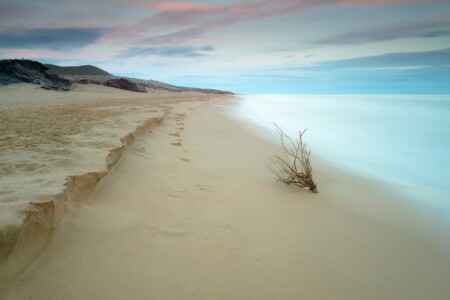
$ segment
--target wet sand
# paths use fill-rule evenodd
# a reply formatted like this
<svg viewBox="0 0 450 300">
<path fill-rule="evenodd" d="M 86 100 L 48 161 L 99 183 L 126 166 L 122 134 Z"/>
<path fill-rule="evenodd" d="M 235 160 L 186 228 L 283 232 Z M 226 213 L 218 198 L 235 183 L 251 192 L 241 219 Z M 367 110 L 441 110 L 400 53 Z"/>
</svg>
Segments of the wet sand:
<svg viewBox="0 0 450 300">
<path fill-rule="evenodd" d="M 402 209 L 395 193 L 347 175 L 338 173 L 321 162 L 316 163 L 316 177 L 319 184 L 319 195 L 277 183 L 267 168 L 267 155 L 279 152 L 279 146 L 262 139 L 239 122 L 231 119 L 221 112 L 227 110 L 227 100 L 206 100 L 193 97 L 192 101 L 166 104 L 171 107 L 163 121 L 152 126 L 151 131 L 137 137 L 95 189 L 89 199 L 78 205 L 67 207 L 50 243 L 10 288 L 6 299 L 264 299 L 447 299 L 449 295 L 450 262 L 449 256 L 433 247 L 415 231 L 414 216 Z M 386 220 L 379 217 L 388 212 Z M 352 210 L 350 203 L 357 204 Z"/>
</svg>

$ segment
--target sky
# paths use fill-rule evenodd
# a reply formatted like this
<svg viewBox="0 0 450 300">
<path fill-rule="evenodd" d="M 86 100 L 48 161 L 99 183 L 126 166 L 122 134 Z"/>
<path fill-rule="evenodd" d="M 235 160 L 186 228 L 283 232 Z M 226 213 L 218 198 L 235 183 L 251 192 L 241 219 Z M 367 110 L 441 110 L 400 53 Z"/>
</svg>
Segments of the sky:
<svg viewBox="0 0 450 300">
<path fill-rule="evenodd" d="M 269 0 L 213 1 L 75 0 L 0 0 L 0 58 L 26 58 L 65 66 L 91 64 L 106 70 L 115 75 L 151 79 L 178 85 L 229 90 L 237 93 L 256 94 L 450 94 L 450 1 L 420 0 Z"/>
</svg>

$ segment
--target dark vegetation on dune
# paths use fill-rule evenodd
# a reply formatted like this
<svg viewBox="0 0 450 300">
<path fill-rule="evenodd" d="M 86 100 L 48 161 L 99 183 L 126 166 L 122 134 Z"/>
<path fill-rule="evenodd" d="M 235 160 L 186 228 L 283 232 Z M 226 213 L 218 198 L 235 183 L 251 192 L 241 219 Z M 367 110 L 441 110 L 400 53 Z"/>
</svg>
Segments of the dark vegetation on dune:
<svg viewBox="0 0 450 300">
<path fill-rule="evenodd" d="M 118 79 L 111 79 L 107 80 L 104 84 L 106 86 L 111 87 L 128 90 L 138 92 L 148 93 L 144 86 L 140 85 L 138 85 L 135 83 L 129 80 L 122 78 Z"/>
<path fill-rule="evenodd" d="M 11 60 L 0 60 L 0 84 L 7 85 L 17 83 L 31 83 L 41 85 L 44 89 L 64 91 L 69 91 L 72 84 L 96 84 L 136 92 L 146 93 L 150 90 L 158 90 L 176 92 L 186 92 L 190 91 L 211 94 L 234 94 L 230 92 L 212 89 L 206 89 L 183 87 L 167 84 L 152 80 L 148 80 L 115 76 L 97 67 L 89 65 L 65 67 L 50 64 L 44 65 L 38 62 L 29 60 L 9 59 Z"/>
<path fill-rule="evenodd" d="M 49 74 L 46 67 L 40 63 L 34 61 L 13 59 L 15 60 L 0 60 L 0 84 L 5 84 L 5 85 L 17 83 L 29 83 L 41 85 L 43 89 L 54 90 L 69 91 L 70 89 L 71 82 L 54 74 Z"/>
<path fill-rule="evenodd" d="M 67 75 L 103 75 L 110 76 L 113 75 L 97 67 L 90 65 L 75 66 L 71 66 L 63 67 L 51 64 L 44 64 L 44 66 L 48 68 L 47 72 L 51 74 L 62 75 L 62 76 Z"/>
</svg>

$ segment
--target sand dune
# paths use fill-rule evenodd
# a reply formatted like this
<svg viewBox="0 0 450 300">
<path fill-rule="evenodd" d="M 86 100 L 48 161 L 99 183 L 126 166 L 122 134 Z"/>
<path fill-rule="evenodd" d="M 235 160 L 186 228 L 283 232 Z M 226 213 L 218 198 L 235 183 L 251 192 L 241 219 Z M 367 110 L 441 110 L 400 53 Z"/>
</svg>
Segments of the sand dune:
<svg viewBox="0 0 450 300">
<path fill-rule="evenodd" d="M 266 166 L 266 155 L 279 151 L 279 147 L 264 140 L 220 112 L 227 109 L 224 100 L 204 102 L 204 98 L 192 97 L 191 102 L 165 103 L 171 108 L 163 122 L 134 141 L 108 175 L 104 177 L 86 202 L 68 207 L 51 243 L 9 290 L 5 299 L 260 299 L 445 299 L 449 296 L 450 261 L 448 256 L 435 249 L 416 233 L 413 216 L 400 209 L 391 213 L 394 218 L 380 219 L 375 217 L 388 208 L 383 203 L 396 201 L 396 195 L 387 191 L 380 195 L 379 189 L 361 181 L 361 189 L 345 174 L 334 173 L 322 163 L 316 163 L 320 194 L 314 194 L 275 182 Z M 352 199 L 360 199 L 358 207 L 352 210 L 346 208 Z"/>
</svg>

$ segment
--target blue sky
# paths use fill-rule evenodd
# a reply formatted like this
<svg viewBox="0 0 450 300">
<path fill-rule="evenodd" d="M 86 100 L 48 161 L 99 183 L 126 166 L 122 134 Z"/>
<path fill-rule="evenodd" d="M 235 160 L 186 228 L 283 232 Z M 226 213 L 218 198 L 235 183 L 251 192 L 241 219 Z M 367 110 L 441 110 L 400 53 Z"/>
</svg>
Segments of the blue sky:
<svg viewBox="0 0 450 300">
<path fill-rule="evenodd" d="M 117 75 L 153 79 L 180 85 L 224 89 L 240 93 L 369 94 L 450 94 L 450 1 L 418 0 L 288 0 L 186 1 L 100 0 L 96 1 L 78 0 L 0 0 L 0 58 L 26 58 L 63 65 L 94 64 Z"/>
</svg>

